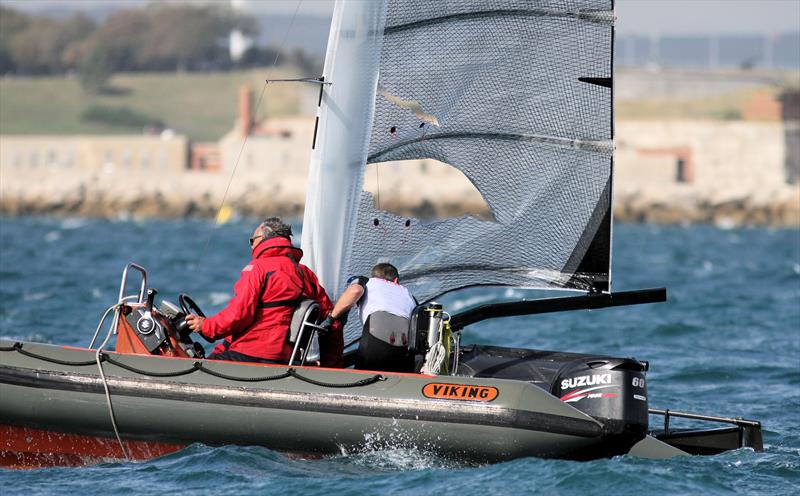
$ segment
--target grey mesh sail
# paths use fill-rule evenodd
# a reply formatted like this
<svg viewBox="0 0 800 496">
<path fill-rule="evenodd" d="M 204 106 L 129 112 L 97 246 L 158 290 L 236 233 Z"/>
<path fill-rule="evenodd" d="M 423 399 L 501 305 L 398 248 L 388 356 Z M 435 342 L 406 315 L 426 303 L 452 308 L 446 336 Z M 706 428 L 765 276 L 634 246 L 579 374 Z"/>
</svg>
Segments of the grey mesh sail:
<svg viewBox="0 0 800 496">
<path fill-rule="evenodd" d="M 611 208 L 613 152 L 613 5 L 611 0 L 444 0 L 385 0 L 385 11 L 373 15 L 374 25 L 382 24 L 382 33 L 369 40 L 379 49 L 374 94 L 363 96 L 374 100 L 367 129 L 368 147 L 359 168 L 351 167 L 359 191 L 350 199 L 353 211 L 340 227 L 348 241 L 341 257 L 343 275 L 366 274 L 377 261 L 390 261 L 399 268 L 404 284 L 422 301 L 458 288 L 479 285 L 496 285 L 609 292 L 610 288 Z M 475 185 L 492 211 L 493 220 L 480 220 L 471 216 L 428 222 L 376 210 L 371 194 L 361 191 L 365 164 L 426 158 L 438 160 L 457 168 Z M 343 281 L 324 282 L 338 289 Z M 358 127 L 357 117 L 343 122 Z"/>
</svg>

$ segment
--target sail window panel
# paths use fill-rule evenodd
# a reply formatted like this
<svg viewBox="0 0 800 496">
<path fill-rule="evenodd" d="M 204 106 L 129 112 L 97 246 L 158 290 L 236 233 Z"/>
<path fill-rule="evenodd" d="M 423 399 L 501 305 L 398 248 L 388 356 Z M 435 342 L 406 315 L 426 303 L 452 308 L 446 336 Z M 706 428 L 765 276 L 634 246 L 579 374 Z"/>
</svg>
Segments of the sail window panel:
<svg viewBox="0 0 800 496">
<path fill-rule="evenodd" d="M 436 160 L 426 159 L 420 160 L 383 162 L 367 165 L 362 189 L 372 195 L 375 209 L 394 213 L 406 219 L 404 227 L 410 230 L 412 216 L 424 222 L 467 215 L 471 215 L 484 220 L 493 220 L 490 208 L 475 185 L 458 169 L 450 165 Z"/>
<path fill-rule="evenodd" d="M 606 182 L 594 180 L 591 173 L 596 170 L 608 170 L 611 162 L 607 156 L 583 150 L 519 142 L 479 142 L 465 140 L 448 142 L 429 141 L 416 146 L 429 147 L 427 151 L 411 150 L 410 157 L 420 153 L 447 158 L 449 163 L 473 164 L 464 158 L 512 157 L 513 167 L 495 170 L 487 177 L 479 167 L 466 166 L 459 168 L 483 194 L 497 221 L 487 221 L 468 216 L 436 222 L 422 222 L 413 218 L 407 227 L 408 218 L 377 210 L 370 194 L 366 193 L 359 207 L 351 265 L 352 274 L 366 272 L 378 261 L 388 259 L 400 269 L 404 283 L 422 300 L 455 288 L 478 284 L 507 285 L 540 288 L 557 288 L 568 287 L 589 290 L 592 282 L 607 280 L 607 268 L 577 278 L 573 277 L 578 264 L 590 247 L 584 236 L 587 227 L 594 222 L 590 232 L 597 232 L 600 220 L 593 220 L 597 204 L 608 206 Z M 390 160 L 404 160 L 402 150 L 398 149 L 390 156 Z"/>
</svg>

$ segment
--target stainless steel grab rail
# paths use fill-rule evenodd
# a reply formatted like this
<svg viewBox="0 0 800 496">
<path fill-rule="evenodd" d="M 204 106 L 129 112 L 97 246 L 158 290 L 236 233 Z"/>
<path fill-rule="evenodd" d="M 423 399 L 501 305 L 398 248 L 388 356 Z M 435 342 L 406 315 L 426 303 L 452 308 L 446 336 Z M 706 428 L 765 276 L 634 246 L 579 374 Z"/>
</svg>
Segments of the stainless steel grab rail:
<svg viewBox="0 0 800 496">
<path fill-rule="evenodd" d="M 145 268 L 135 263 L 131 262 L 125 268 L 123 271 L 118 300 L 118 304 L 123 302 L 125 288 L 127 283 L 128 271 L 132 268 L 138 271 L 142 274 L 142 279 L 138 296 L 138 303 L 143 303 L 147 286 L 147 274 Z"/>
</svg>

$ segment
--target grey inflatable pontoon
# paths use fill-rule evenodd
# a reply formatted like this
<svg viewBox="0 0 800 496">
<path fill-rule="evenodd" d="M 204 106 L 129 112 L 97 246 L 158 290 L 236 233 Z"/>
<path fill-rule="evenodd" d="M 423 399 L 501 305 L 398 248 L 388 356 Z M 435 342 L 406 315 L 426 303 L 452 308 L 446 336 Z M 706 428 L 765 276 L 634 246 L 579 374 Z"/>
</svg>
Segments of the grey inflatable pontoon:
<svg viewBox="0 0 800 496">
<path fill-rule="evenodd" d="M 648 409 L 645 373 L 649 365 L 636 359 L 474 345 L 459 347 L 458 333 L 463 327 L 488 317 L 656 301 L 664 297 L 661 290 L 487 305 L 453 316 L 448 323 L 450 351 L 439 374 L 401 373 L 306 366 L 307 350 L 317 329 L 314 305 L 304 305 L 295 321 L 293 365 L 246 364 L 202 359 L 202 348 L 190 340 L 185 314 L 200 311 L 189 296 L 180 295 L 181 309 L 167 302 L 154 306 L 155 290 L 146 288 L 146 275 L 138 296 L 123 298 L 124 274 L 119 303 L 105 313 L 114 319 L 105 343 L 85 349 L 0 340 L 0 465 L 11 467 L 78 465 L 121 459 L 144 460 L 181 449 L 190 443 L 255 445 L 302 456 L 320 456 L 405 446 L 449 458 L 484 463 L 530 456 L 582 460 L 628 454 L 657 458 L 689 454 L 711 454 L 744 446 L 762 450 L 759 422 Z M 429 335 L 442 327 L 440 305 L 422 306 L 412 319 L 410 352 L 414 350 L 418 362 L 427 358 Z M 682 417 L 728 423 L 730 427 L 675 430 L 669 419 Z M 662 415 L 665 428 L 649 431 L 649 416 Z M 103 351 L 113 333 L 116 337 L 116 352 Z"/>
</svg>

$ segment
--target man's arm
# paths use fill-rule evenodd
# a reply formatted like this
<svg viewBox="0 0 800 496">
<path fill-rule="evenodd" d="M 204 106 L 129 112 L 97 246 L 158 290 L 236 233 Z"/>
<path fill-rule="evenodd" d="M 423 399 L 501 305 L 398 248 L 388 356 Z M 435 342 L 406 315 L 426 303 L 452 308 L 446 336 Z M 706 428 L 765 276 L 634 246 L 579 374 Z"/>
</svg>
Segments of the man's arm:
<svg viewBox="0 0 800 496">
<path fill-rule="evenodd" d="M 325 367 L 330 367 L 339 368 L 343 367 L 343 362 L 342 357 L 344 348 L 342 326 L 337 323 L 327 332 L 319 334 L 320 356 L 321 365 Z M 326 317 L 330 315 L 333 305 L 324 289 L 320 284 L 315 274 L 307 267 L 301 265 L 305 275 L 304 279 L 307 286 L 306 290 L 310 293 L 305 295 L 315 300 L 320 306 L 321 315 Z"/>
<path fill-rule="evenodd" d="M 356 282 L 348 286 L 335 305 L 330 315 L 334 319 L 338 319 L 347 313 L 362 297 L 365 291 L 364 286 L 358 282 Z"/>
<path fill-rule="evenodd" d="M 199 333 L 211 340 L 216 340 L 242 331 L 252 324 L 262 295 L 263 287 L 263 282 L 255 268 L 251 266 L 242 271 L 241 276 L 234 286 L 234 297 L 230 300 L 225 308 L 215 315 L 202 321 Z"/>
</svg>

